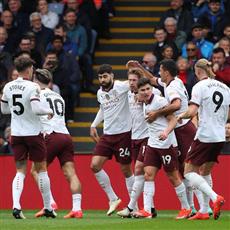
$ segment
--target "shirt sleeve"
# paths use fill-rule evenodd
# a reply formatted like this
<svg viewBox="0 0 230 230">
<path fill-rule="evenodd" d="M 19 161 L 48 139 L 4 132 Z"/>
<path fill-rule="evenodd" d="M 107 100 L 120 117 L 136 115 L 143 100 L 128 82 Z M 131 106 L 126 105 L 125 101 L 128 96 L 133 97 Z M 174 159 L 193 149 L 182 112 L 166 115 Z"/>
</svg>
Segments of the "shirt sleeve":
<svg viewBox="0 0 230 230">
<path fill-rule="evenodd" d="M 30 101 L 36 101 L 34 100 L 39 101 L 40 101 L 40 87 L 37 85 L 35 85 L 32 90 L 31 93 L 30 97 Z"/>
<path fill-rule="evenodd" d="M 10 110 L 7 97 L 6 96 L 5 91 L 5 87 L 3 90 L 3 94 L 1 100 L 1 112 L 4 114 L 10 114 Z"/>
<path fill-rule="evenodd" d="M 178 93 L 174 88 L 169 86 L 170 87 L 166 87 L 168 88 L 166 89 L 168 97 L 170 101 L 171 102 L 176 99 L 181 99 L 180 95 Z"/>
<path fill-rule="evenodd" d="M 202 104 L 201 103 L 202 97 L 202 91 L 197 83 L 193 88 L 192 90 L 191 99 L 189 103 L 192 104 L 192 103 L 198 105 Z"/>
</svg>

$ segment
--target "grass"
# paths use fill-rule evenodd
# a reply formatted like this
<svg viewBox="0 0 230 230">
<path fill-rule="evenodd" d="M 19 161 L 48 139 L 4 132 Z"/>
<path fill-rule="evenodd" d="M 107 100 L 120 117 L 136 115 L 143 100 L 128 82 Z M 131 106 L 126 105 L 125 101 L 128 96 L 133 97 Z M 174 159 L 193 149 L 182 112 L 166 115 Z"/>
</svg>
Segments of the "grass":
<svg viewBox="0 0 230 230">
<path fill-rule="evenodd" d="M 214 220 L 212 217 L 210 220 L 202 221 L 195 221 L 181 220 L 179 221 L 174 219 L 177 213 L 176 211 L 158 211 L 158 217 L 154 219 L 132 219 L 134 218 L 126 219 L 122 219 L 115 215 L 108 217 L 105 215 L 105 211 L 85 211 L 83 219 L 70 219 L 66 220 L 62 217 L 68 212 L 64 211 L 58 211 L 58 217 L 55 219 L 47 219 L 43 218 L 37 219 L 34 218 L 35 211 L 28 210 L 24 211 L 24 215 L 28 218 L 25 220 L 17 220 L 12 217 L 10 210 L 2 210 L 0 213 L 0 230 L 47 230 L 51 229 L 56 230 L 80 230 L 84 229 L 91 230 L 101 230 L 105 229 L 109 230 L 118 229 L 123 230 L 127 229 L 134 230 L 138 229 L 145 230 L 149 229 L 154 230 L 154 229 L 165 230 L 188 230 L 207 229 L 211 230 L 216 229 L 221 230 L 221 229 L 225 230 L 230 229 L 230 211 L 223 211 L 221 216 L 219 220 Z"/>
</svg>

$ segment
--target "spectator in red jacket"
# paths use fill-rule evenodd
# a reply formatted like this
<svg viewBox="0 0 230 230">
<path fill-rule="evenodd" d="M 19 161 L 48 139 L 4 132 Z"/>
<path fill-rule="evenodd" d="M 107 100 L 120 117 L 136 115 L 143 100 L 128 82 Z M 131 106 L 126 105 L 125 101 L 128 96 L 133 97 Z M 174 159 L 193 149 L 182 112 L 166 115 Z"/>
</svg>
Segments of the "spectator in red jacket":
<svg viewBox="0 0 230 230">
<path fill-rule="evenodd" d="M 212 61 L 213 66 L 213 70 L 216 75 L 216 79 L 223 82 L 227 85 L 230 86 L 230 66 L 226 61 L 225 53 L 223 49 L 221 48 L 217 48 L 213 50 Z"/>
</svg>

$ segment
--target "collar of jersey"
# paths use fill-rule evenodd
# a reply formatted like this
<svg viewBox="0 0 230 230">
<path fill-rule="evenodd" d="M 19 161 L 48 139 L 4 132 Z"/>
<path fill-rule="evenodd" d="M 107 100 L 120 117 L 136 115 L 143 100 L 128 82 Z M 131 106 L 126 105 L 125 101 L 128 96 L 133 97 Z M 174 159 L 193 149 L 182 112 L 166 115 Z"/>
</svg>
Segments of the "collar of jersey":
<svg viewBox="0 0 230 230">
<path fill-rule="evenodd" d="M 154 97 L 154 95 L 153 93 L 147 103 L 144 103 L 147 105 L 151 103 Z"/>
</svg>

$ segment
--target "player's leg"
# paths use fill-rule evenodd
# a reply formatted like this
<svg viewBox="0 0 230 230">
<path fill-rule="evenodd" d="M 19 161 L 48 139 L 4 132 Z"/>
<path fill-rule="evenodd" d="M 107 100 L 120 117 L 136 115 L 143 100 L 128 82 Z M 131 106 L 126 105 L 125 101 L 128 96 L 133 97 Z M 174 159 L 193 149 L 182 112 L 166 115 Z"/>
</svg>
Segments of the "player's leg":
<svg viewBox="0 0 230 230">
<path fill-rule="evenodd" d="M 186 188 L 180 177 L 179 171 L 178 170 L 174 170 L 172 171 L 166 171 L 168 178 L 170 182 L 173 186 L 174 188 L 181 205 L 181 209 L 179 213 L 176 218 L 177 219 L 184 219 L 190 216 L 191 210 L 187 199 Z"/>
<path fill-rule="evenodd" d="M 26 173 L 27 163 L 26 159 L 21 161 L 16 161 L 16 168 L 17 172 L 13 180 L 12 187 L 13 206 L 13 216 L 17 219 L 25 219 L 25 218 L 21 210 L 20 200 L 21 196 L 24 186 L 24 181 Z"/>
<path fill-rule="evenodd" d="M 51 206 L 50 197 L 50 180 L 47 171 L 47 166 L 46 161 L 41 161 L 43 162 L 34 162 L 34 166 L 35 170 L 38 174 L 38 186 L 40 191 L 42 195 L 44 208 L 45 213 L 44 216 L 49 217 L 55 218 L 57 215 L 53 210 Z"/>
<path fill-rule="evenodd" d="M 75 162 L 67 162 L 62 166 L 62 170 L 63 172 L 65 177 L 69 183 L 70 184 L 70 188 L 72 195 L 72 211 L 67 215 L 63 217 L 65 218 L 69 218 L 73 217 L 78 218 L 82 218 L 83 216 L 82 210 L 81 207 L 82 194 L 81 191 L 81 184 L 79 179 L 76 174 L 74 163 Z"/>
<path fill-rule="evenodd" d="M 178 149 L 176 148 L 171 147 L 168 149 L 161 149 L 160 152 L 161 158 L 161 162 L 170 182 L 173 186 L 176 192 L 178 198 L 181 204 L 181 209 L 179 213 L 176 218 L 177 219 L 183 219 L 188 217 L 191 212 L 191 210 L 187 199 L 186 188 L 184 184 L 181 179 L 179 172 L 178 155 Z"/>
<path fill-rule="evenodd" d="M 184 164 L 187 154 L 192 143 L 194 139 L 196 132 L 196 128 L 194 124 L 190 121 L 188 123 L 182 126 L 177 128 L 174 130 L 175 132 L 178 144 L 179 152 L 178 158 L 179 166 L 179 170 L 180 174 L 183 179 L 183 182 L 186 188 L 187 199 L 191 209 L 192 209 L 192 214 L 195 214 L 196 212 L 194 201 L 193 189 L 189 181 L 185 178 L 184 177 Z"/>
<path fill-rule="evenodd" d="M 212 169 L 215 162 L 208 162 L 204 164 L 199 168 L 199 174 L 204 178 L 211 188 L 213 187 L 213 183 L 211 173 L 211 169 Z M 210 216 L 214 213 L 213 212 L 209 204 L 210 200 L 209 196 L 208 199 L 205 194 L 201 192 L 197 189 L 197 191 L 199 191 L 202 197 L 202 205 L 203 203 L 206 207 L 207 205 L 208 212 Z"/>
<path fill-rule="evenodd" d="M 101 187 L 105 192 L 109 200 L 110 208 L 112 204 L 117 204 L 114 210 L 109 208 L 107 215 L 111 215 L 115 210 L 120 203 L 121 201 L 115 193 L 111 185 L 110 179 L 107 173 L 103 170 L 103 166 L 105 163 L 109 158 L 104 156 L 100 156 L 96 155 L 97 156 L 93 156 L 91 162 L 91 169 L 93 172 L 98 182 Z"/>
<path fill-rule="evenodd" d="M 201 165 L 206 165 L 206 169 L 205 171 L 210 174 L 215 161 L 216 162 L 221 149 L 223 145 L 223 143 L 203 143 L 198 140 L 197 140 L 192 144 L 192 149 L 189 153 L 186 160 L 185 169 L 185 178 L 189 180 L 192 185 L 193 186 L 198 189 L 209 197 L 210 197 L 213 202 L 213 215 L 214 219 L 218 219 L 220 214 L 220 210 L 225 201 L 223 197 L 215 193 L 204 178 L 200 175 L 199 174 L 199 169 Z M 202 213 L 199 212 L 193 219 L 202 219 Z M 205 213 L 205 217 L 207 220 L 209 216 L 208 213 Z"/>
<path fill-rule="evenodd" d="M 36 170 L 35 169 L 33 161 L 32 163 L 31 167 L 31 171 L 30 171 L 32 176 L 34 179 L 37 185 L 38 185 L 38 174 Z M 50 190 L 50 198 L 51 206 L 53 210 L 57 210 L 58 208 L 56 203 L 53 197 L 51 189 Z M 43 215 L 44 213 L 43 209 L 34 215 L 36 216 L 34 217 L 39 217 Z"/>
<path fill-rule="evenodd" d="M 131 194 L 134 181 L 134 177 L 132 169 L 131 163 L 125 164 L 120 163 L 121 172 L 122 172 L 125 178 L 126 186 L 127 190 L 129 194 L 130 197 Z"/>
<path fill-rule="evenodd" d="M 14 153 L 14 157 L 16 164 L 16 168 L 17 172 L 12 182 L 12 188 L 13 208 L 13 216 L 17 219 L 25 219 L 25 218 L 21 210 L 20 200 L 21 196 L 24 186 L 24 181 L 26 173 L 28 153 L 28 150 L 23 140 L 23 138 L 19 137 L 12 136 L 11 139 L 11 143 L 12 149 Z"/>
</svg>

